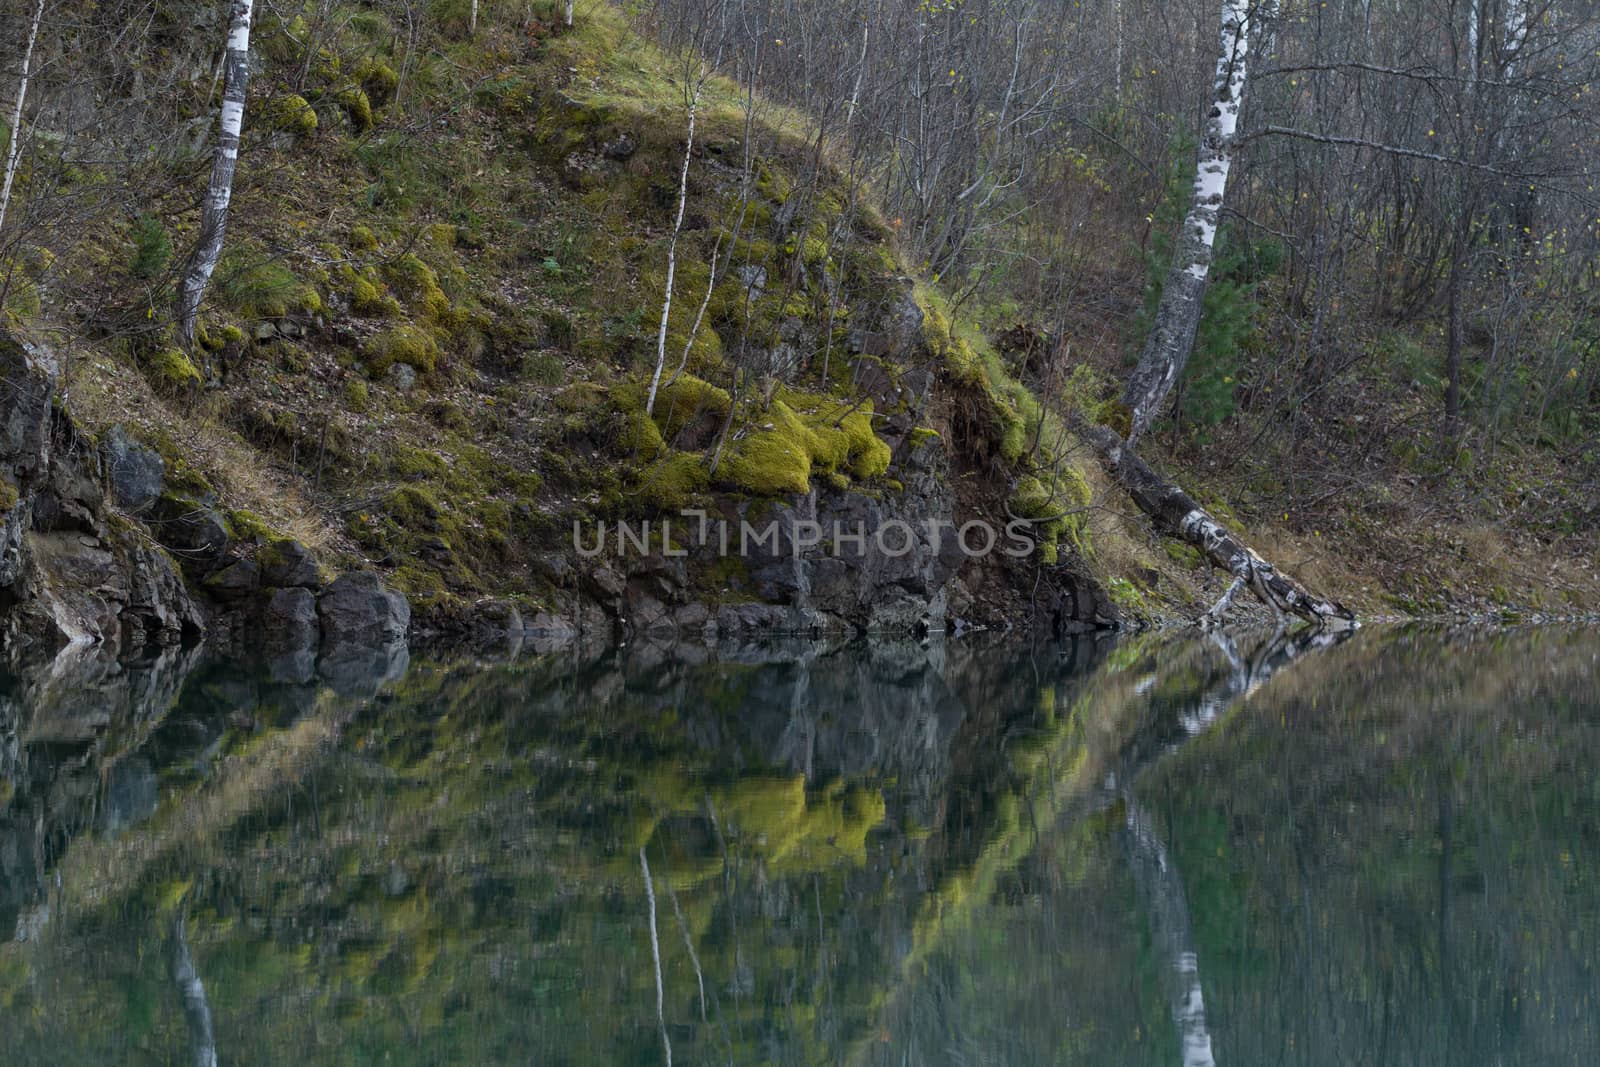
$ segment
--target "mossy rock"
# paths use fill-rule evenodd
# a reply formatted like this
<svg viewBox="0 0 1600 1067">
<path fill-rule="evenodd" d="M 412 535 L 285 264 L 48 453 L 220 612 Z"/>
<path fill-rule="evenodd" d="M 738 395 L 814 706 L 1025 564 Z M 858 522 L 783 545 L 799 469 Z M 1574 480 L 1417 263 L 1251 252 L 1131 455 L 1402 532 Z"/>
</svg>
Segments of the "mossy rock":
<svg viewBox="0 0 1600 1067">
<path fill-rule="evenodd" d="M 379 241 L 372 229 L 364 225 L 358 224 L 350 228 L 348 239 L 348 245 L 352 250 L 361 251 L 370 251 L 379 248 Z"/>
<path fill-rule="evenodd" d="M 273 131 L 290 133 L 297 137 L 305 137 L 315 133 L 318 127 L 318 117 L 311 105 L 304 97 L 296 93 L 289 93 L 274 97 L 265 102 L 257 112 L 263 125 Z"/>
<path fill-rule="evenodd" d="M 413 253 L 407 253 L 382 267 L 383 278 L 399 297 L 416 312 L 432 319 L 441 319 L 450 309 L 450 301 L 440 286 L 438 276 L 432 268 Z"/>
<path fill-rule="evenodd" d="M 343 391 L 346 410 L 359 414 L 368 411 L 370 404 L 370 388 L 366 382 L 358 378 L 352 378 L 345 383 Z"/>
<path fill-rule="evenodd" d="M 645 460 L 652 460 L 683 432 L 697 424 L 714 423 L 726 415 L 732 399 L 726 391 L 691 375 L 682 375 L 672 384 L 659 386 L 651 415 L 644 414 L 648 399 L 648 383 L 642 381 L 626 382 L 610 391 L 613 402 L 626 421 L 622 444 Z"/>
<path fill-rule="evenodd" d="M 265 543 L 281 539 L 281 535 L 276 531 L 258 514 L 244 509 L 237 509 L 227 513 L 228 531 L 233 540 L 244 542 Z"/>
<path fill-rule="evenodd" d="M 400 324 L 382 332 L 368 341 L 364 351 L 366 365 L 371 373 L 380 374 L 396 363 L 408 365 L 420 373 L 431 373 L 436 367 L 439 353 L 437 343 L 428 332 L 407 324 Z"/>
<path fill-rule="evenodd" d="M 360 134 L 370 131 L 374 124 L 374 120 L 371 101 L 367 93 L 361 89 L 351 87 L 340 91 L 336 97 L 336 101 L 344 110 L 354 132 Z"/>
<path fill-rule="evenodd" d="M 142 367 L 143 373 L 152 386 L 161 391 L 178 392 L 199 386 L 203 380 L 201 372 L 185 352 L 175 347 L 164 347 L 146 357 Z"/>
<path fill-rule="evenodd" d="M 888 446 L 872 429 L 870 405 L 855 409 L 832 398 L 814 396 L 790 390 L 779 390 L 764 415 L 756 420 L 758 427 L 733 446 L 720 475 L 738 488 L 761 495 L 803 494 L 810 491 L 810 476 L 814 468 L 826 471 L 847 470 L 858 478 L 871 478 L 885 473 L 892 455 Z"/>
<path fill-rule="evenodd" d="M 382 318 L 393 317 L 401 311 L 397 300 L 388 296 L 371 280 L 365 277 L 357 277 L 351 287 L 349 300 L 351 311 L 356 314 L 369 317 Z"/>
<path fill-rule="evenodd" d="M 371 107 L 382 107 L 392 100 L 399 83 L 398 73 L 387 64 L 375 58 L 367 58 L 360 62 L 353 73 L 368 97 Z"/>
<path fill-rule="evenodd" d="M 710 483 L 705 457 L 698 453 L 674 452 L 660 457 L 640 471 L 636 487 L 638 498 L 651 508 L 662 511 L 678 511 L 687 506 L 696 494 L 704 492 Z"/>
</svg>

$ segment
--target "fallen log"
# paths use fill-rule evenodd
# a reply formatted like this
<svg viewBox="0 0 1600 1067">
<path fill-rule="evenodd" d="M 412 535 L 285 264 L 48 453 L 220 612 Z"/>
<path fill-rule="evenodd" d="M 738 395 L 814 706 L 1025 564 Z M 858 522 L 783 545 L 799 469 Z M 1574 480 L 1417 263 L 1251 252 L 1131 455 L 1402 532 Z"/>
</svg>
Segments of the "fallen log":
<svg viewBox="0 0 1600 1067">
<path fill-rule="evenodd" d="M 1212 565 L 1233 575 L 1233 580 L 1218 601 L 1196 621 L 1206 629 L 1219 625 L 1241 589 L 1248 588 L 1273 611 L 1280 627 L 1288 614 L 1297 616 L 1320 628 L 1348 628 L 1357 625 L 1354 613 L 1338 602 L 1310 591 L 1249 548 L 1184 491 L 1154 470 L 1111 428 L 1070 417 L 1068 426 L 1094 449 L 1104 469 L 1150 519 L 1159 532 L 1177 538 L 1199 549 Z"/>
</svg>

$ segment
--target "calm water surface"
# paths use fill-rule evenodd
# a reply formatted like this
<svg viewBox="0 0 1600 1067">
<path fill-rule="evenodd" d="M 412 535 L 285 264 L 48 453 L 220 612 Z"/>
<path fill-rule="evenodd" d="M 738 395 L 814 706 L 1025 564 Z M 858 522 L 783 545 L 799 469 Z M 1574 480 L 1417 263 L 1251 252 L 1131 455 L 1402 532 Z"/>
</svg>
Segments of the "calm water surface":
<svg viewBox="0 0 1600 1067">
<path fill-rule="evenodd" d="M 379 665 L 388 676 L 298 683 L 184 654 L 135 670 L 87 667 L 6 681 L 0 704 L 0 1060 L 7 1064 L 178 1064 L 371 1064 L 1600 1064 L 1600 632 L 1365 630 L 1344 641 L 1147 637 L 1034 648 L 1014 641 L 530 654 L 496 662 L 426 658 Z"/>
</svg>

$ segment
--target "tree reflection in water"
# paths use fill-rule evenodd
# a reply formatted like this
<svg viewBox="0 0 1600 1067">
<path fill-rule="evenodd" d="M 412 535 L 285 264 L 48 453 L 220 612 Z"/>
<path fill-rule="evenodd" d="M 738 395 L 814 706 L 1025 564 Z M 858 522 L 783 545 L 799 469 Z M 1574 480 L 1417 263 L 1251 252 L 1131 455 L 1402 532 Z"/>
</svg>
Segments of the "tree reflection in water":
<svg viewBox="0 0 1600 1067">
<path fill-rule="evenodd" d="M 1364 630 L 1337 647 L 1323 636 L 1232 643 L 1152 636 L 1040 648 L 995 641 L 566 652 L 501 661 L 425 659 L 362 690 L 192 658 L 12 684 L 0 706 L 0 922 L 29 938 L 0 946 L 0 1041 L 17 1064 L 189 1059 L 199 1046 L 173 985 L 177 944 L 202 982 L 214 1040 L 231 1062 L 666 1062 L 870 1063 L 1203 1062 L 1210 1045 L 1227 1064 L 1349 1062 L 1572 1061 L 1593 1053 L 1596 845 L 1594 635 L 1564 630 L 1494 634 Z"/>
</svg>

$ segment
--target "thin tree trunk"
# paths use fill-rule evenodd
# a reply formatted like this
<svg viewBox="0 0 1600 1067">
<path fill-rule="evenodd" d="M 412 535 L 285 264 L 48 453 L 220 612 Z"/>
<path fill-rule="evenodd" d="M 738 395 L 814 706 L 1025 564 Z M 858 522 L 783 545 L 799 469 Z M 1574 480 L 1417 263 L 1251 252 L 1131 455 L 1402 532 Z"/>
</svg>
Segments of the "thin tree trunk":
<svg viewBox="0 0 1600 1067">
<path fill-rule="evenodd" d="M 694 143 L 698 102 L 705 78 L 703 67 L 688 102 L 687 136 L 680 176 L 677 209 L 672 236 L 669 244 L 664 296 L 658 333 L 658 352 L 647 400 L 645 412 L 648 417 L 652 414 L 666 359 L 666 341 L 674 287 L 678 240 L 681 232 L 686 209 L 688 176 Z"/>
<path fill-rule="evenodd" d="M 38 0 L 31 20 L 29 33 L 23 56 L 20 79 L 10 125 L 10 139 L 3 181 L 0 187 L 0 229 L 2 231 L 20 158 L 22 138 L 22 121 L 25 101 L 30 79 L 32 57 L 45 5 L 43 0 Z"/>
<path fill-rule="evenodd" d="M 1252 550 L 1200 506 L 1192 497 L 1152 469 L 1111 429 L 1071 417 L 1070 428 L 1095 449 L 1104 468 L 1146 514 L 1160 533 L 1180 539 L 1200 550 L 1212 565 L 1229 573 L 1233 579 L 1224 595 L 1199 620 L 1203 626 L 1219 625 L 1238 593 L 1247 587 L 1282 620 L 1289 613 L 1319 626 L 1342 628 L 1355 625 L 1355 614 L 1338 602 L 1309 591 Z"/>
<path fill-rule="evenodd" d="M 1465 250 L 1458 235 L 1453 252 L 1448 286 L 1446 373 L 1444 434 L 1447 442 L 1455 439 L 1460 430 L 1461 418 L 1461 369 L 1464 327 L 1463 318 L 1463 276 L 1465 269 Z"/>
<path fill-rule="evenodd" d="M 1199 149 L 1192 203 L 1182 227 L 1157 310 L 1155 323 L 1125 390 L 1124 401 L 1131 413 L 1130 444 L 1143 434 L 1183 372 L 1200 322 L 1219 218 L 1236 143 L 1246 78 L 1251 26 L 1248 0 L 1223 0 L 1220 41 L 1213 96 Z"/>
<path fill-rule="evenodd" d="M 574 20 L 574 16 L 575 0 L 566 0 L 564 12 L 565 25 L 569 28 L 573 26 Z"/>
<path fill-rule="evenodd" d="M 475 37 L 479 11 L 479 4 L 478 0 L 472 0 L 470 7 L 469 22 L 469 38 Z"/>
<path fill-rule="evenodd" d="M 233 181 L 236 168 L 249 74 L 249 39 L 253 0 L 234 0 L 226 52 L 226 78 L 218 141 L 196 246 L 183 273 L 177 296 L 177 317 L 180 336 L 186 347 L 192 347 L 199 308 L 222 252 Z"/>
</svg>

